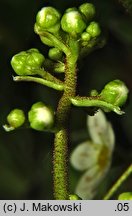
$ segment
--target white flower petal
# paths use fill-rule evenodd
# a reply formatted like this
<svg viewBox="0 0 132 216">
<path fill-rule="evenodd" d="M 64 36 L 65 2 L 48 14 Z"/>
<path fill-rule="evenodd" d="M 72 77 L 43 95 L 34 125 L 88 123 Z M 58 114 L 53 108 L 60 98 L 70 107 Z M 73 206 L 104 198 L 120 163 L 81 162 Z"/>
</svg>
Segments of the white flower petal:
<svg viewBox="0 0 132 216">
<path fill-rule="evenodd" d="M 80 179 L 75 190 L 75 192 L 78 196 L 84 200 L 90 199 L 94 199 L 92 198 L 96 195 L 98 188 L 98 187 L 100 183 L 103 179 L 108 171 L 110 166 L 110 163 L 108 163 L 104 170 L 100 170 L 98 165 L 95 166 L 91 169 L 85 172 Z"/>
<path fill-rule="evenodd" d="M 114 132 L 112 127 L 110 123 L 106 119 L 104 114 L 103 111 L 99 110 L 98 113 L 95 114 L 95 116 L 88 116 L 87 121 L 87 125 L 91 138 L 94 143 L 108 145 L 106 146 L 113 150 L 115 139 Z"/>
<path fill-rule="evenodd" d="M 107 131 L 105 135 L 105 140 L 104 138 L 105 142 L 105 143 L 111 152 L 112 154 L 114 147 L 115 141 L 115 137 L 114 132 L 112 126 L 110 122 L 108 122 L 107 125 Z"/>
<path fill-rule="evenodd" d="M 111 124 L 108 122 L 103 113 L 104 112 L 100 110 L 95 116 L 89 116 L 87 119 L 87 124 L 92 141 L 86 141 L 77 146 L 71 155 L 71 156 L 70 160 L 72 165 L 75 169 L 83 171 L 87 169 L 88 169 L 82 176 L 79 181 L 75 190 L 75 193 L 84 200 L 91 199 L 96 195 L 98 187 L 100 183 L 103 179 L 107 173 L 109 169 L 111 163 L 112 157 L 113 147 L 114 149 L 115 138 L 113 130 Z"/>
<path fill-rule="evenodd" d="M 98 159 L 98 156 L 100 152 L 100 147 L 102 147 L 98 145 L 93 143 L 90 141 L 86 141 L 82 143 L 77 146 L 73 151 L 70 158 L 71 165 L 76 169 L 82 171 L 86 170 L 86 169 L 90 168 L 96 164 Z"/>
<path fill-rule="evenodd" d="M 107 123 L 107 121 L 103 112 L 104 111 L 99 110 L 94 116 L 88 116 L 87 121 L 87 125 L 90 136 L 93 142 L 96 143 L 100 144 L 103 143 L 103 135 L 106 131 Z"/>
</svg>

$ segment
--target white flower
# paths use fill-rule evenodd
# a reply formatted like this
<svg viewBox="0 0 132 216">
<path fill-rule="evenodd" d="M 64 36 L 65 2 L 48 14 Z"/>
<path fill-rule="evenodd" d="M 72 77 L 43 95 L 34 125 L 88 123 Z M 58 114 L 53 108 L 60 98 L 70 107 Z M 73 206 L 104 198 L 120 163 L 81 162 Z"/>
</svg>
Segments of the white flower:
<svg viewBox="0 0 132 216">
<path fill-rule="evenodd" d="M 92 199 L 95 195 L 97 191 L 97 188 L 107 173 L 110 167 L 115 140 L 114 133 L 111 124 L 106 120 L 105 116 L 101 110 L 100 110 L 93 116 L 88 116 L 87 119 L 87 125 L 88 129 L 91 139 L 91 141 L 86 141 L 78 145 L 72 153 L 71 156 L 70 161 L 72 166 L 76 169 L 80 171 L 85 171 L 85 172 L 80 179 L 76 187 L 75 192 L 80 198 L 85 199 Z"/>
</svg>

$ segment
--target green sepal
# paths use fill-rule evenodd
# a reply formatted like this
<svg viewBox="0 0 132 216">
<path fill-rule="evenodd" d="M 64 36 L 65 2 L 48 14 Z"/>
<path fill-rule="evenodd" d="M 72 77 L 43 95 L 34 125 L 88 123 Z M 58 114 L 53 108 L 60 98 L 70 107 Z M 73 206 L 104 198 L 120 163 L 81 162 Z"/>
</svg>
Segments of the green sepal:
<svg viewBox="0 0 132 216">
<path fill-rule="evenodd" d="M 46 37 L 40 36 L 40 39 L 42 43 L 50 47 L 53 47 L 54 45 L 55 44 Z"/>
<path fill-rule="evenodd" d="M 54 43 L 49 39 L 48 38 L 41 35 L 42 31 L 41 33 L 41 29 L 35 22 L 34 28 L 34 32 L 40 36 L 40 41 L 41 39 L 42 43 L 48 46 L 53 47 L 54 45 Z"/>
<path fill-rule="evenodd" d="M 37 74 L 37 70 L 40 69 L 45 59 L 43 55 L 40 53 L 38 49 L 33 48 L 26 51 L 23 51 L 13 56 L 11 60 L 11 65 L 14 70 L 15 71 L 17 75 L 23 75 L 21 76 L 28 75 L 33 75 Z"/>
</svg>

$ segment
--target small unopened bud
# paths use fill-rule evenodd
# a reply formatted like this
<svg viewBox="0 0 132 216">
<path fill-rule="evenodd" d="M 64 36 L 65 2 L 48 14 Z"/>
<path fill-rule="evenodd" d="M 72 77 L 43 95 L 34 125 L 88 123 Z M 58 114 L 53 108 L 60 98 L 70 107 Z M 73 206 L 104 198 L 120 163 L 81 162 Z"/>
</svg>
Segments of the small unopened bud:
<svg viewBox="0 0 132 216">
<path fill-rule="evenodd" d="M 79 10 L 75 7 L 70 8 L 66 9 L 65 13 L 73 11 L 77 11 Z"/>
<path fill-rule="evenodd" d="M 86 42 L 88 42 L 89 41 L 91 37 L 89 33 L 85 32 L 84 31 L 81 35 L 81 39 Z"/>
<path fill-rule="evenodd" d="M 7 118 L 7 122 L 10 124 L 8 125 L 15 129 L 16 128 L 17 128 L 23 125 L 25 121 L 25 116 L 23 110 L 19 109 L 14 109 L 8 114 Z"/>
<path fill-rule="evenodd" d="M 36 20 L 36 24 L 38 27 L 39 31 L 44 31 L 46 30 L 53 33 L 59 30 L 60 26 L 60 21 L 61 13 L 60 15 L 59 11 L 52 7 L 44 7 L 37 13 Z"/>
<path fill-rule="evenodd" d="M 86 29 L 86 32 L 90 34 L 91 37 L 96 37 L 100 35 L 101 31 L 101 30 L 98 23 L 93 21 L 93 23 L 92 21 Z"/>
<path fill-rule="evenodd" d="M 88 23 L 88 21 L 89 21 L 94 17 L 95 13 L 95 8 L 93 4 L 89 3 L 85 3 L 81 5 L 80 5 L 79 9 L 80 11 L 85 17 Z"/>
<path fill-rule="evenodd" d="M 103 100 L 116 106 L 122 106 L 126 102 L 128 95 L 128 89 L 126 85 L 122 81 L 118 80 L 113 80 L 115 81 L 112 81 L 105 85 L 104 89 L 101 91 L 100 95 Z"/>
<path fill-rule="evenodd" d="M 12 67 L 16 73 L 17 74 L 22 76 L 27 75 L 33 75 L 37 74 L 37 70 L 40 69 L 45 59 L 43 55 L 38 51 L 38 49 L 33 48 L 26 51 L 23 51 L 17 54 L 12 57 L 11 62 Z"/>
<path fill-rule="evenodd" d="M 77 34 L 82 33 L 85 28 L 86 28 L 86 24 L 84 20 L 83 19 L 82 15 L 77 11 L 72 10 L 67 12 L 66 12 L 63 16 L 61 20 L 61 26 L 64 31 L 71 34 Z"/>
<path fill-rule="evenodd" d="M 42 102 L 38 102 L 34 104 L 33 104 L 30 111 L 28 113 L 28 117 L 30 124 L 31 128 L 32 128 L 39 131 L 49 130 L 52 129 L 54 122 L 54 113 L 52 109 L 47 106 L 43 103 Z"/>
<path fill-rule="evenodd" d="M 49 48 L 49 52 L 48 55 L 50 59 L 54 60 L 58 61 L 56 60 L 61 60 L 63 52 L 62 54 L 62 51 L 58 50 L 60 49 L 55 48 L 51 48 L 50 50 Z"/>
</svg>

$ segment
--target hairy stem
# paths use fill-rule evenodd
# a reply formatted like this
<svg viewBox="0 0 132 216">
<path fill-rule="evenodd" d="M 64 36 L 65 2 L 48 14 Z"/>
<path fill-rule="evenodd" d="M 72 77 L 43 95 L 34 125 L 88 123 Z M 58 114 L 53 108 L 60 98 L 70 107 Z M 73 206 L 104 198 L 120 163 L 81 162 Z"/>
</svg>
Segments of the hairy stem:
<svg viewBox="0 0 132 216">
<path fill-rule="evenodd" d="M 98 107 L 103 109 L 107 109 L 107 111 L 110 110 L 108 111 L 113 111 L 118 114 L 121 115 L 125 113 L 120 109 L 120 107 L 114 105 L 102 100 L 100 96 L 96 96 L 84 97 L 77 96 L 73 98 L 71 98 L 71 101 L 74 106 L 83 107 Z"/>
<path fill-rule="evenodd" d="M 54 196 L 56 200 L 65 200 L 69 199 L 68 197 L 69 193 L 68 186 L 68 163 L 67 165 L 68 159 L 68 129 L 70 113 L 71 104 L 70 97 L 74 97 L 76 92 L 76 69 L 77 53 L 74 54 L 72 51 L 72 46 L 71 49 L 71 54 L 66 57 L 66 63 L 65 79 L 64 92 L 59 102 L 56 115 L 56 119 L 57 123 L 56 122 L 57 130 L 58 130 L 55 135 L 54 145 L 53 162 L 53 171 L 54 191 Z"/>
</svg>

